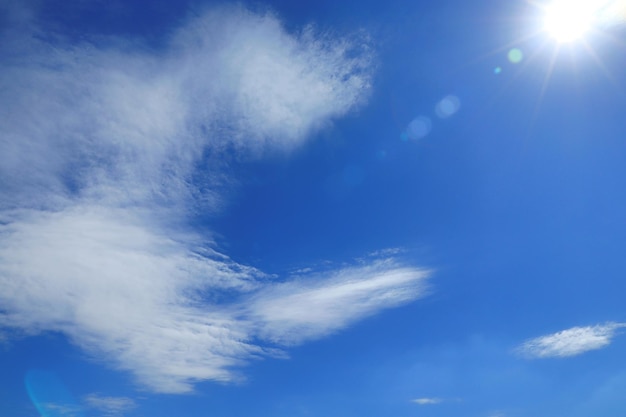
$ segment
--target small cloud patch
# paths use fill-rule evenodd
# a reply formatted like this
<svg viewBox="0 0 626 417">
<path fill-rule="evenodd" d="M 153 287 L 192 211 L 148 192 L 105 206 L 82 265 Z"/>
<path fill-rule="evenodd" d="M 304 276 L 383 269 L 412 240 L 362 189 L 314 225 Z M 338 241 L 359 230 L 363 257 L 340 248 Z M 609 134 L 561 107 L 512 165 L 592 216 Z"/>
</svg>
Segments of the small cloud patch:
<svg viewBox="0 0 626 417">
<path fill-rule="evenodd" d="M 444 402 L 444 400 L 440 398 L 416 398 L 418 399 L 414 399 L 410 402 L 412 402 L 419 405 L 435 405 Z"/>
<path fill-rule="evenodd" d="M 575 327 L 555 333 L 531 339 L 523 343 L 516 351 L 524 357 L 532 358 L 573 357 L 594 350 L 605 348 L 611 343 L 613 338 L 617 335 L 620 328 L 626 327 L 626 323 L 618 323 L 610 322 L 603 325 L 599 325 L 583 327 Z"/>
<path fill-rule="evenodd" d="M 134 409 L 136 405 L 135 401 L 127 397 L 118 397 L 102 396 L 96 393 L 87 395 L 84 399 L 85 404 L 90 408 L 100 411 L 105 417 L 114 417 L 121 416 L 126 412 Z"/>
</svg>

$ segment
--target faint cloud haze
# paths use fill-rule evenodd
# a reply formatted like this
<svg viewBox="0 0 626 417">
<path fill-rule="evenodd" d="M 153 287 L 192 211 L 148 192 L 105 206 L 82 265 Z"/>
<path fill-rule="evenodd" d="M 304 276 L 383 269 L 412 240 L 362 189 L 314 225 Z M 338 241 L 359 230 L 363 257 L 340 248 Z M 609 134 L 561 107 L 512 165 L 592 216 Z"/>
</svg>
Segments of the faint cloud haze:
<svg viewBox="0 0 626 417">
<path fill-rule="evenodd" d="M 87 395 L 84 399 L 85 404 L 90 408 L 99 411 L 105 417 L 118 417 L 122 416 L 127 412 L 137 407 L 135 401 L 130 398 L 124 397 L 120 397 L 102 396 L 96 393 Z"/>
<path fill-rule="evenodd" d="M 174 33 L 166 51 L 152 52 L 130 45 L 99 47 L 85 42 L 75 45 L 54 37 L 48 44 L 33 23 L 14 30 L 0 45 L 6 57 L 0 68 L 2 132 L 0 136 L 0 326 L 25 335 L 58 330 L 87 352 L 121 370 L 131 372 L 139 383 L 157 392 L 188 393 L 199 380 L 230 381 L 240 378 L 237 368 L 256 356 L 281 356 L 283 347 L 328 335 L 382 309 L 398 306 L 422 296 L 427 271 L 401 263 L 390 254 L 322 273 L 310 272 L 276 283 L 260 270 L 236 262 L 216 250 L 211 237 L 189 229 L 186 221 L 195 210 L 218 211 L 223 197 L 220 189 L 232 181 L 219 159 L 260 156 L 269 151 L 284 151 L 298 146 L 314 133 L 366 102 L 370 89 L 372 56 L 365 35 L 341 37 L 318 33 L 312 27 L 289 33 L 272 13 L 255 13 L 238 6 L 206 11 Z M 125 400 L 93 395 L 85 400 L 93 407 L 115 411 L 131 404 Z"/>
<path fill-rule="evenodd" d="M 442 403 L 445 400 L 443 400 L 439 398 L 420 398 L 412 400 L 413 403 L 420 405 L 434 405 Z"/>
<path fill-rule="evenodd" d="M 447 403 L 455 403 L 462 402 L 462 398 L 450 398 L 430 397 L 422 397 L 411 400 L 412 403 L 423 406 L 436 405 Z"/>
<path fill-rule="evenodd" d="M 67 417 L 82 417 L 82 412 L 81 408 L 75 405 L 62 404 L 50 403 L 46 403 L 40 405 L 39 409 L 47 415 Z"/>
</svg>

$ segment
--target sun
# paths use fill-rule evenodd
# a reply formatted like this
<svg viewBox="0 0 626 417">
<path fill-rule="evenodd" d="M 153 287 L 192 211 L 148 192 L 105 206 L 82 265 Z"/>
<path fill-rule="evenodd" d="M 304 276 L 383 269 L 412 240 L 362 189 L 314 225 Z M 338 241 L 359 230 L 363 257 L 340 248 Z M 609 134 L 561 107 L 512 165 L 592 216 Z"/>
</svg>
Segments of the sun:
<svg viewBox="0 0 626 417">
<path fill-rule="evenodd" d="M 555 74 L 563 74 L 563 70 L 569 67 L 578 78 L 580 69 L 587 69 L 581 64 L 583 59 L 590 59 L 618 89 L 622 88 L 595 48 L 599 41 L 608 46 L 610 41 L 612 46 L 623 47 L 622 40 L 610 31 L 626 26 L 626 0 L 524 0 L 528 6 L 529 15 L 520 17 L 520 21 L 529 22 L 521 37 L 507 42 L 486 55 L 486 57 L 507 51 L 507 58 L 511 64 L 519 66 L 519 73 L 532 66 L 528 65 L 539 58 L 545 68 L 535 107 L 532 113 L 532 120 L 536 122 L 545 95 Z M 500 75 L 504 69 L 497 65 L 493 71 L 495 75 Z M 567 55 L 565 60 L 560 59 L 564 51 Z M 534 69 L 538 69 L 538 65 L 533 65 Z"/>
<path fill-rule="evenodd" d="M 582 38 L 589 32 L 600 27 L 607 27 L 622 24 L 626 19 L 626 0 L 554 0 L 540 7 L 544 10 L 544 30 L 554 38 L 558 43 L 566 43 L 578 40 Z"/>
<path fill-rule="evenodd" d="M 594 18 L 598 11 L 598 2 L 593 0 L 556 0 L 545 8 L 545 29 L 557 42 L 562 43 L 572 42 L 581 38 L 591 29 Z"/>
</svg>

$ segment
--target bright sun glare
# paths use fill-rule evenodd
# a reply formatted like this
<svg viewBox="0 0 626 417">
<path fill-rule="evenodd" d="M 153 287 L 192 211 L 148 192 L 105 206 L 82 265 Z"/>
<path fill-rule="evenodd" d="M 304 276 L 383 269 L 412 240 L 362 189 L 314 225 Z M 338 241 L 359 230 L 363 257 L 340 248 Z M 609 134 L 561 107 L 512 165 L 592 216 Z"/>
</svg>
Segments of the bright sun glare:
<svg viewBox="0 0 626 417">
<path fill-rule="evenodd" d="M 546 8 L 545 24 L 545 28 L 557 41 L 562 43 L 569 42 L 579 39 L 584 36 L 591 27 L 595 16 L 598 10 L 598 2 L 591 0 L 556 0 Z"/>
</svg>

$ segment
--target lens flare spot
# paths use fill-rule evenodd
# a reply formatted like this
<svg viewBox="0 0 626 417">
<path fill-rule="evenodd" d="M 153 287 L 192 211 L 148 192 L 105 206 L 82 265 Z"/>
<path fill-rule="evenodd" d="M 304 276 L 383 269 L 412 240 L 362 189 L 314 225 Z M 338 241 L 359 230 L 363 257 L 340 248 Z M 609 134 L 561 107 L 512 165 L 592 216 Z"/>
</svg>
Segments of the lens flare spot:
<svg viewBox="0 0 626 417">
<path fill-rule="evenodd" d="M 410 122 L 406 130 L 402 136 L 408 139 L 416 140 L 421 139 L 427 136 L 430 132 L 432 128 L 432 122 L 428 117 L 424 116 L 419 116 Z"/>
<path fill-rule="evenodd" d="M 502 68 L 498 66 L 494 70 L 494 74 L 497 75 L 501 74 L 502 72 Z"/>
<path fill-rule="evenodd" d="M 55 374 L 47 371 L 39 370 L 29 370 L 25 377 L 25 383 L 28 394 L 32 402 L 42 417 L 68 417 L 66 416 L 78 417 L 82 416 L 81 410 L 64 384 Z"/>
<path fill-rule="evenodd" d="M 508 53 L 508 58 L 511 63 L 516 64 L 520 63 L 524 59 L 524 55 L 522 51 L 521 50 L 517 48 L 512 48 Z"/>
<path fill-rule="evenodd" d="M 460 102 L 459 98 L 453 95 L 448 95 L 438 102 L 435 108 L 435 112 L 438 117 L 442 119 L 448 118 L 458 112 L 460 108 Z"/>
</svg>

